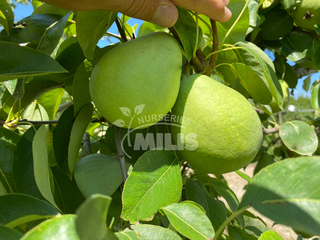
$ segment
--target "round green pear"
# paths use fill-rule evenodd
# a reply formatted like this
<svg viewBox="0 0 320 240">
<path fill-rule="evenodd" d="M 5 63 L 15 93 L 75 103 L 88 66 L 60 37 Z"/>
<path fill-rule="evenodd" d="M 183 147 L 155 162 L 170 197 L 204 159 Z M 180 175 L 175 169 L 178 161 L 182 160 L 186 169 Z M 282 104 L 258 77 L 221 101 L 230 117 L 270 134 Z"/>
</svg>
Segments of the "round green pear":
<svg viewBox="0 0 320 240">
<path fill-rule="evenodd" d="M 168 34 L 163 32 L 159 32 L 146 35 L 119 45 L 102 56 L 94 68 L 89 83 L 90 94 L 93 101 L 100 114 L 116 126 L 128 128 L 146 128 L 156 123 L 164 117 L 172 108 L 176 100 L 179 90 L 182 65 L 182 52 L 179 44 L 175 38 Z"/>
<path fill-rule="evenodd" d="M 182 81 L 178 97 L 175 105 L 172 110 L 172 115 L 176 116 L 177 122 L 173 122 L 171 127 L 173 138 L 179 149 L 183 145 L 183 149 L 179 152 L 182 158 L 188 162 L 197 172 L 219 174 L 225 173 L 237 170 L 245 166 L 252 161 L 258 152 L 262 143 L 263 136 L 261 123 L 256 112 L 244 96 L 231 88 L 212 79 L 203 75 L 193 75 Z"/>
<path fill-rule="evenodd" d="M 287 109 L 285 108 L 288 106 L 290 98 L 289 86 L 288 85 L 285 81 L 281 81 L 280 79 L 280 82 L 283 94 L 283 109 Z M 272 98 L 272 100 L 269 104 L 269 105 L 271 108 L 273 113 L 276 113 L 282 111 L 276 102 L 274 98 Z"/>
<path fill-rule="evenodd" d="M 302 0 L 298 2 L 297 3 L 296 7 L 292 14 L 295 22 L 299 27 L 305 30 L 309 31 L 313 31 L 315 30 L 314 25 L 317 25 L 316 24 L 320 26 L 320 1 L 318 0 Z"/>
</svg>

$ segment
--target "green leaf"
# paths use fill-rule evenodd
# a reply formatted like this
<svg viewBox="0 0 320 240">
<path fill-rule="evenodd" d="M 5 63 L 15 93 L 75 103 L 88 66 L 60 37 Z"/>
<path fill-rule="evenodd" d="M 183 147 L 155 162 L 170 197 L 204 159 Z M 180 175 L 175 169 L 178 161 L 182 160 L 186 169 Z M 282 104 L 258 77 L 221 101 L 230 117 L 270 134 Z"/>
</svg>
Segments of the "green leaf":
<svg viewBox="0 0 320 240">
<path fill-rule="evenodd" d="M 219 37 L 219 41 L 221 44 L 221 42 L 237 19 L 245 5 L 246 1 L 244 0 L 234 0 L 229 2 L 228 7 L 232 13 L 232 16 L 230 20 L 224 23 L 217 22 L 218 33 Z M 249 27 L 249 12 L 248 8 L 246 8 L 242 16 L 223 43 L 224 44 L 234 44 L 241 41 L 245 41 L 246 33 Z"/>
<path fill-rule="evenodd" d="M 271 231 L 267 231 L 261 234 L 261 237 L 260 235 L 259 240 L 283 240 L 283 239 L 277 232 L 270 230 Z"/>
<path fill-rule="evenodd" d="M 62 212 L 66 214 L 70 214 L 74 213 L 81 203 L 83 203 L 85 199 L 78 187 L 75 181 L 75 179 L 70 180 L 70 179 L 67 175 L 62 172 L 58 166 L 56 166 L 51 168 L 52 170 L 53 176 L 55 183 L 54 192 L 55 196 L 55 200 L 57 204 L 62 211 Z"/>
<path fill-rule="evenodd" d="M 49 120 L 54 120 L 60 104 L 64 93 L 66 91 L 62 88 L 56 88 L 58 89 L 54 89 L 45 93 L 38 98 L 37 99 L 38 102 L 43 106 L 47 113 L 49 118 Z"/>
<path fill-rule="evenodd" d="M 311 103 L 314 110 L 316 111 L 320 110 L 320 83 L 319 83 L 315 85 L 312 92 L 311 99 Z"/>
<path fill-rule="evenodd" d="M 41 125 L 41 127 L 37 131 L 34 136 L 32 144 L 32 148 L 34 163 L 34 172 L 35 180 L 39 190 L 44 198 L 50 202 L 54 207 L 59 208 L 55 202 L 53 195 L 53 191 L 52 186 L 53 182 L 51 170 L 49 166 L 47 146 L 47 131 L 45 125 Z"/>
<path fill-rule="evenodd" d="M 266 17 L 266 19 L 261 26 L 260 37 L 266 40 L 277 40 L 284 37 L 285 36 L 290 33 L 294 25 L 293 24 L 293 18 L 284 10 L 280 9 L 276 9 L 271 11 L 270 12 Z"/>
<path fill-rule="evenodd" d="M 14 14 L 11 7 L 10 6 L 6 0 L 0 0 L 0 25 L 2 25 L 6 31 L 8 35 L 9 35 L 12 29 L 12 28 L 14 21 Z"/>
<path fill-rule="evenodd" d="M 283 78 L 284 81 L 288 83 L 289 88 L 295 88 L 298 82 L 298 78 L 297 74 L 291 66 L 287 63 L 285 63 L 285 70 Z"/>
<path fill-rule="evenodd" d="M 93 107 L 91 103 L 87 103 L 81 110 L 77 116 L 72 127 L 69 145 L 68 148 L 68 163 L 69 169 L 71 173 L 72 174 L 75 168 L 78 161 L 79 153 L 80 148 L 83 137 L 89 123 L 90 123 L 93 112 Z"/>
<path fill-rule="evenodd" d="M 0 225 L 0 240 L 20 240 L 20 239 L 23 235 L 23 234 L 11 228 L 4 226 Z"/>
<path fill-rule="evenodd" d="M 198 205 L 190 201 L 184 201 L 186 202 L 172 204 L 161 209 L 167 216 L 172 226 L 184 236 L 190 239 L 199 240 L 201 239 L 206 240 L 214 236 L 214 230 L 210 221 L 205 214 L 203 209 Z"/>
<path fill-rule="evenodd" d="M 115 12 L 104 10 L 92 10 L 90 11 L 81 11 L 77 13 L 76 20 L 76 25 L 77 37 L 85 55 L 89 60 L 93 60 L 94 52 L 96 45 L 103 35 L 109 28 L 117 17 L 117 12 Z"/>
<path fill-rule="evenodd" d="M 121 173 L 119 161 L 118 156 L 109 156 L 101 154 L 92 154 L 84 157 L 80 159 L 76 166 L 74 174 L 76 182 L 83 195 L 87 198 L 94 194 L 98 193 L 110 196 L 114 193 L 123 181 Z"/>
<path fill-rule="evenodd" d="M 287 60 L 294 62 L 300 63 L 301 61 L 305 60 L 306 56 L 307 50 L 312 43 L 313 43 L 313 39 L 308 35 L 304 33 L 300 32 L 292 31 L 292 32 L 282 39 L 282 53 L 286 56 Z"/>
<path fill-rule="evenodd" d="M 140 25 L 138 33 L 138 35 L 136 36 L 140 37 L 147 34 L 154 32 L 162 31 L 166 31 L 166 28 L 158 26 L 158 25 L 145 21 Z"/>
<path fill-rule="evenodd" d="M 296 0 L 281 0 L 281 3 L 282 5 L 285 9 L 286 10 L 290 13 L 294 10 L 297 2 Z"/>
<path fill-rule="evenodd" d="M 246 65 L 251 67 L 253 71 L 255 71 L 258 76 L 262 79 L 271 92 L 272 95 L 275 99 L 279 106 L 282 106 L 283 102 L 282 91 L 279 81 L 275 73 L 275 69 L 273 64 L 269 57 L 257 46 L 250 42 L 239 42 L 235 45 L 242 47 L 242 50 L 238 51 L 241 57 L 241 61 Z"/>
<path fill-rule="evenodd" d="M 23 96 L 18 103 L 15 104 L 15 100 L 13 96 L 10 95 L 3 103 L 2 107 L 0 107 L 0 118 L 5 119 L 10 111 L 11 110 L 12 112 L 12 114 L 16 115 L 21 111 L 23 110 L 29 105 L 37 98 L 41 95 L 53 89 L 63 87 L 58 83 L 53 81 L 41 79 L 35 80 L 35 79 L 25 84 L 25 91 Z M 12 111 L 11 109 L 12 107 L 13 107 Z"/>
<path fill-rule="evenodd" d="M 225 207 L 223 203 L 220 201 L 210 196 L 206 188 L 202 182 L 192 179 L 188 179 L 186 182 L 185 186 L 186 198 L 197 203 L 203 207 L 215 230 L 217 230 L 224 221 L 226 220 L 227 216 L 227 212 Z"/>
<path fill-rule="evenodd" d="M 280 161 L 268 166 L 260 171 L 257 175 L 253 177 L 252 181 L 249 185 L 240 205 L 239 209 L 245 206 L 252 206 L 259 212 L 279 224 L 283 224 L 291 227 L 301 232 L 307 233 L 311 235 L 320 235 L 320 193 L 319 188 L 320 176 L 315 169 L 320 169 L 320 157 L 300 157 Z"/>
<path fill-rule="evenodd" d="M 139 224 L 137 225 L 132 225 L 131 228 L 140 235 L 144 238 L 150 240 L 157 240 L 161 239 L 170 240 L 182 240 L 182 238 L 177 234 L 169 229 L 154 225 L 144 224 Z"/>
<path fill-rule="evenodd" d="M 5 225 L 12 228 L 21 224 L 40 219 L 48 218 L 57 215 L 58 211 L 51 205 L 45 201 L 40 200 L 31 196 L 22 194 L 9 194 L 0 196 L 0 224 Z"/>
<path fill-rule="evenodd" d="M 14 192 L 16 191 L 13 179 L 12 167 L 14 160 L 15 162 L 17 148 L 17 144 L 20 138 L 21 137 L 17 134 L 5 128 L 1 127 L 0 128 L 0 157 L 1 155 L 0 162 L 0 181 L 7 192 Z"/>
<path fill-rule="evenodd" d="M 25 45 L 30 48 L 37 49 L 43 37 L 46 33 L 50 26 L 54 24 L 61 19 L 61 16 L 55 15 L 39 14 L 31 15 L 21 20 L 14 25 L 16 25 L 11 32 L 9 36 L 5 31 L 1 31 L 0 36 L 0 41 L 10 42 Z"/>
<path fill-rule="evenodd" d="M 73 124 L 75 119 L 74 114 L 74 106 L 72 105 L 66 109 L 61 115 L 57 124 L 53 131 L 53 148 L 57 163 L 59 167 L 64 173 L 70 177 L 71 177 L 68 165 L 68 148 L 70 141 L 70 137 L 72 129 Z"/>
<path fill-rule="evenodd" d="M 71 13 L 70 11 L 68 14 L 63 17 L 58 21 L 51 25 L 47 28 L 38 45 L 37 49 L 49 55 L 54 51 L 60 40 L 69 17 L 70 17 Z"/>
<path fill-rule="evenodd" d="M 187 58 L 189 62 L 191 60 L 196 49 L 197 49 L 201 42 L 202 32 L 201 28 L 198 27 L 198 40 L 197 37 L 197 26 L 196 22 L 188 10 L 178 7 L 179 17 L 175 25 L 173 26 L 178 35 L 180 39 Z"/>
<path fill-rule="evenodd" d="M 35 180 L 33 163 L 32 144 L 33 139 L 35 134 L 35 130 L 40 126 L 36 126 L 28 129 L 22 136 L 18 143 L 17 148 L 17 159 L 13 163 L 12 168 L 13 176 L 16 188 L 17 188 L 18 192 L 27 194 L 40 199 L 44 199 L 38 188 Z"/>
<path fill-rule="evenodd" d="M 251 67 L 245 64 L 241 63 L 233 63 L 231 69 L 237 77 L 238 76 L 239 81 L 243 87 L 247 90 L 254 100 L 263 104 L 267 104 L 272 100 L 272 96 L 269 88 L 264 81 Z"/>
<path fill-rule="evenodd" d="M 228 232 L 229 236 L 231 239 L 244 240 L 258 240 L 257 237 L 246 232 L 246 230 L 242 228 L 234 226 L 228 226 Z"/>
<path fill-rule="evenodd" d="M 306 123 L 301 121 L 296 120 L 292 120 L 294 121 L 283 123 L 280 128 L 279 133 L 281 139 L 286 146 L 287 147 L 292 151 L 302 155 L 310 155 L 310 156 L 316 151 L 318 144 L 318 139 L 316 134 L 312 127 Z"/>
<path fill-rule="evenodd" d="M 115 233 L 116 237 L 120 240 L 148 240 L 146 239 L 137 232 L 135 231 L 131 231 L 126 229 L 126 230 L 118 232 Z"/>
<path fill-rule="evenodd" d="M 0 42 L 0 62 L 4 63 L 0 65 L 0 81 L 4 81 L 18 78 L 44 75 L 52 73 L 62 73 L 67 71 L 62 67 L 54 60 L 50 57 L 40 51 L 25 47 L 22 47 L 14 43 Z"/>
<path fill-rule="evenodd" d="M 149 151 L 142 155 L 137 161 L 125 184 L 122 199 L 123 203 L 122 216 L 123 219 L 128 220 L 132 223 L 135 223 L 140 220 L 151 220 L 153 216 L 160 208 L 172 203 L 178 202 L 180 198 L 182 187 L 182 182 L 179 165 L 174 155 L 168 151 L 152 150 L 154 151 Z"/>
<path fill-rule="evenodd" d="M 33 240 L 54 239 L 60 239 L 62 238 L 68 240 L 80 240 L 79 236 L 77 234 L 75 227 L 75 223 L 76 215 L 64 215 L 62 216 L 57 216 L 53 218 L 43 222 L 32 229 L 25 234 L 21 239 L 22 240 Z"/>
<path fill-rule="evenodd" d="M 305 78 L 303 82 L 303 88 L 307 93 L 309 91 L 311 80 L 311 76 L 309 76 Z"/>
<path fill-rule="evenodd" d="M 90 62 L 86 60 L 79 66 L 78 71 L 77 71 L 73 80 L 72 95 L 73 93 L 73 100 L 75 115 L 77 115 L 84 105 L 91 102 L 91 99 L 89 91 L 89 80 L 93 68 L 91 62 Z"/>
<path fill-rule="evenodd" d="M 25 119 L 32 121 L 48 121 L 49 119 L 48 115 L 45 109 L 38 102 L 34 101 L 27 107 L 21 115 L 22 118 Z M 28 126 L 25 128 L 29 128 L 31 126 Z"/>
<path fill-rule="evenodd" d="M 52 15 L 56 15 L 65 16 L 70 11 L 62 9 L 53 6 L 46 3 L 41 4 L 43 5 L 37 7 L 32 14 L 41 14 Z"/>
<path fill-rule="evenodd" d="M 79 208 L 76 213 L 78 216 L 76 220 L 76 230 L 81 240 L 92 240 L 90 239 L 108 240 L 117 239 L 117 238 L 110 229 L 106 227 L 107 214 L 111 201 L 110 197 L 99 194 L 94 194 L 83 203 Z"/>
</svg>

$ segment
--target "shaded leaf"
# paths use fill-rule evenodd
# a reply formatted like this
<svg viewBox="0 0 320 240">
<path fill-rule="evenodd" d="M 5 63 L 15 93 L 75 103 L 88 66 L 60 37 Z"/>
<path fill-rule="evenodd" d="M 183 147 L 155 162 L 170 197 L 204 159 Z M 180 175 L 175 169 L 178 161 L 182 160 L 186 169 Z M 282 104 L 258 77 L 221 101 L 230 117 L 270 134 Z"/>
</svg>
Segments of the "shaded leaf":
<svg viewBox="0 0 320 240">
<path fill-rule="evenodd" d="M 210 220 L 215 230 L 219 230 L 218 229 L 222 223 L 226 220 L 227 216 L 227 212 L 225 207 L 223 203 L 220 201 L 210 196 L 206 188 L 202 182 L 192 179 L 188 179 L 185 185 L 185 190 L 187 199 L 195 202 L 202 206 L 204 209 L 206 214 Z"/>
<path fill-rule="evenodd" d="M 136 36 L 140 37 L 147 34 L 154 32 L 161 31 L 166 31 L 166 28 L 158 26 L 158 25 L 145 21 L 140 25 L 138 33 L 138 35 Z"/>
<path fill-rule="evenodd" d="M 110 196 L 114 193 L 123 181 L 121 173 L 119 161 L 117 156 L 109 156 L 101 154 L 92 154 L 80 159 L 76 166 L 74 174 L 75 174 L 75 179 L 79 188 L 85 197 L 87 198 L 94 194 L 98 193 Z"/>
<path fill-rule="evenodd" d="M 61 115 L 57 124 L 53 131 L 53 146 L 54 152 L 56 159 L 58 165 L 63 172 L 70 177 L 70 173 L 68 165 L 68 149 L 72 127 L 75 119 L 74 114 L 74 106 L 72 105 L 66 109 Z"/>
<path fill-rule="evenodd" d="M 278 79 L 275 73 L 275 69 L 273 64 L 269 57 L 258 47 L 254 44 L 250 42 L 239 42 L 235 45 L 242 47 L 242 50 L 238 51 L 241 57 L 241 61 L 246 65 L 250 66 L 256 73 L 264 82 L 271 92 L 272 95 L 280 107 L 283 103 L 282 90 Z"/>
<path fill-rule="evenodd" d="M 20 240 L 20 239 L 23 235 L 23 234 L 11 228 L 4 226 L 0 225 L 0 240 Z"/>
<path fill-rule="evenodd" d="M 49 166 L 47 146 L 46 142 L 47 137 L 46 133 L 47 131 L 45 125 L 41 125 L 41 126 L 37 131 L 34 136 L 32 144 L 32 148 L 34 165 L 34 172 L 35 180 L 39 190 L 44 198 L 50 202 L 54 207 L 58 208 L 55 202 L 53 195 L 53 191 L 52 187 L 53 181 L 52 174 L 51 170 Z"/>
<path fill-rule="evenodd" d="M 54 60 L 50 57 L 40 51 L 25 47 L 22 47 L 16 44 L 4 42 L 0 42 L 0 61 L 2 63 L 0 67 L 0 81 L 4 81 L 24 77 L 44 75 L 52 73 L 62 73 L 67 71 L 62 67 Z"/>
<path fill-rule="evenodd" d="M 306 123 L 301 121 L 295 120 L 294 120 L 290 122 L 287 122 L 281 125 L 279 132 L 280 137 L 284 144 L 292 151 L 302 155 L 310 155 L 316 151 L 318 144 L 318 139 L 316 134 L 312 127 Z"/>
<path fill-rule="evenodd" d="M 93 239 L 106 240 L 113 240 L 111 239 L 117 240 L 117 238 L 112 232 L 106 225 L 107 214 L 111 201 L 110 197 L 99 194 L 94 194 L 83 203 L 79 208 L 76 213 L 78 216 L 76 219 L 76 230 L 81 240 L 89 240 Z"/>
<path fill-rule="evenodd" d="M 320 157 L 300 157 L 298 158 L 286 159 L 268 166 L 260 171 L 257 175 L 253 177 L 252 181 L 248 186 L 239 208 L 251 205 L 259 212 L 277 223 L 289 226 L 299 231 L 313 235 L 320 235 L 320 193 L 319 188 L 320 176 L 316 170 L 320 168 Z"/>
<path fill-rule="evenodd" d="M 172 203 L 178 202 L 180 198 L 182 187 L 182 183 L 179 165 L 175 157 L 171 152 L 167 151 L 153 150 L 155 151 L 148 151 L 139 158 L 127 180 L 124 187 L 122 199 L 123 203 L 122 215 L 122 219 L 129 220 L 132 224 L 140 220 L 151 220 L 156 212 L 162 207 Z"/>
<path fill-rule="evenodd" d="M 74 113 L 76 116 L 83 107 L 85 105 L 90 102 L 91 102 L 91 99 L 89 91 L 89 80 L 92 70 L 92 65 L 90 61 L 85 60 L 79 67 L 77 71 L 73 80 L 72 90 L 73 98 L 74 109 Z"/>
<path fill-rule="evenodd" d="M 267 15 L 265 20 L 261 26 L 260 37 L 266 40 L 277 40 L 285 36 L 290 33 L 294 25 L 293 24 L 293 20 L 292 16 L 288 14 L 285 10 L 280 9 L 276 9 L 272 11 Z"/>
<path fill-rule="evenodd" d="M 35 130 L 40 126 L 35 126 L 30 128 L 23 134 L 18 143 L 17 148 L 17 159 L 13 162 L 12 169 L 14 181 L 18 192 L 27 194 L 40 199 L 44 199 L 38 188 L 35 180 L 33 163 L 32 144 L 33 139 L 35 134 Z"/>
<path fill-rule="evenodd" d="M 73 173 L 74 170 L 77 162 L 78 162 L 79 152 L 82 140 L 85 132 L 89 123 L 90 123 L 93 111 L 93 107 L 91 103 L 87 103 L 81 110 L 77 116 L 72 127 L 69 145 L 68 148 L 68 164 L 70 172 Z"/>
<path fill-rule="evenodd" d="M 94 55 L 94 51 L 96 47 L 96 45 L 103 35 L 112 24 L 117 17 L 117 13 L 105 10 L 93 10 L 89 11 L 81 11 L 77 13 L 76 20 L 77 22 L 76 27 L 77 35 L 80 44 L 86 57 L 90 60 L 92 60 Z"/>
<path fill-rule="evenodd" d="M 201 208 L 196 204 L 190 201 L 184 201 L 186 202 L 172 204 L 161 209 L 167 216 L 172 226 L 183 235 L 190 239 L 196 239 L 194 240 L 202 239 L 206 240 L 214 236 L 214 230 L 212 226 L 210 221 Z"/>
<path fill-rule="evenodd" d="M 5 128 L 1 127 L 0 128 L 0 157 L 1 155 L 0 162 L 0 181 L 5 189 L 8 193 L 17 191 L 16 190 L 15 185 L 14 186 L 12 167 L 14 160 L 15 162 L 17 148 L 17 144 L 20 138 L 21 137 L 17 134 Z"/>
<path fill-rule="evenodd" d="M 0 25 L 2 25 L 6 31 L 8 35 L 9 35 L 12 29 L 13 24 L 14 20 L 14 14 L 11 7 L 10 6 L 6 0 L 0 0 Z"/>
<path fill-rule="evenodd" d="M 234 24 L 244 7 L 246 2 L 245 0 L 232 0 L 228 5 L 228 7 L 232 13 L 232 16 L 230 20 L 224 23 L 217 22 L 218 33 L 219 37 L 219 42 L 221 43 L 224 37 L 231 27 Z M 224 44 L 234 44 L 240 41 L 244 41 L 246 36 L 246 33 L 249 27 L 249 12 L 248 8 L 246 8 L 242 16 L 235 26 L 234 27 L 228 37 L 223 43 Z"/>
<path fill-rule="evenodd" d="M 303 82 L 303 86 L 302 86 L 305 91 L 308 92 L 310 87 L 311 80 L 311 76 L 309 76 L 305 78 Z"/>
<path fill-rule="evenodd" d="M 84 197 L 80 191 L 76 183 L 74 177 L 71 181 L 70 179 L 67 175 L 62 172 L 58 166 L 54 166 L 56 167 L 52 167 L 53 178 L 55 182 L 54 190 L 55 197 L 55 201 L 63 213 L 68 214 L 75 213 L 76 209 L 80 206 L 80 204 L 84 202 L 85 198 Z"/>
<path fill-rule="evenodd" d="M 63 95 L 65 91 L 63 88 L 56 88 L 58 89 L 54 89 L 45 93 L 38 98 L 37 99 L 38 102 L 43 106 L 47 113 L 50 121 L 55 119 L 55 116 L 59 108 Z"/>
<path fill-rule="evenodd" d="M 315 85 L 312 92 L 311 99 L 311 103 L 314 110 L 316 111 L 320 110 L 320 83 L 319 83 Z"/>
<path fill-rule="evenodd" d="M 40 200 L 31 196 L 22 194 L 8 194 L 6 195 L 0 196 L 0 224 L 5 225 L 12 228 L 21 224 L 39 219 L 48 218 L 58 214 L 58 211 L 51 205 L 45 201 Z"/>
<path fill-rule="evenodd" d="M 196 22 L 192 16 L 189 12 L 189 11 L 183 8 L 178 7 L 179 17 L 177 21 L 173 27 L 177 33 L 180 39 L 188 61 L 192 59 L 193 55 L 200 44 L 201 42 L 202 32 L 201 28 L 198 28 L 199 33 L 197 37 L 197 25 Z"/>
<path fill-rule="evenodd" d="M 58 21 L 51 25 L 47 28 L 38 45 L 37 49 L 49 55 L 54 51 L 60 40 L 69 17 L 70 17 L 71 13 L 70 11 L 68 14 L 67 14 Z"/>
</svg>

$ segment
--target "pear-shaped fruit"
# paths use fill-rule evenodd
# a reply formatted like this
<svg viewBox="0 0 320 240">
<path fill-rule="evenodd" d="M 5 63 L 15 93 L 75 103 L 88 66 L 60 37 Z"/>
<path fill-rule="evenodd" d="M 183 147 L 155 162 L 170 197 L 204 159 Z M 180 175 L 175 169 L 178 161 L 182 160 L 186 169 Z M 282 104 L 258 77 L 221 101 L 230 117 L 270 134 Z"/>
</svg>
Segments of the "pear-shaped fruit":
<svg viewBox="0 0 320 240">
<path fill-rule="evenodd" d="M 318 0 L 300 0 L 302 1 L 298 1 L 295 9 L 292 14 L 295 22 L 300 28 L 310 31 L 314 31 L 315 30 L 314 25 L 317 25 L 316 24 L 320 26 L 320 1 Z"/>
<path fill-rule="evenodd" d="M 259 151 L 263 137 L 261 123 L 256 112 L 248 101 L 239 93 L 223 84 L 219 83 L 204 75 L 194 75 L 182 81 L 178 97 L 175 105 L 172 110 L 172 115 L 177 118 L 176 127 L 172 121 L 172 131 L 173 137 L 178 146 L 184 146 L 184 149 L 180 151 L 182 158 L 190 163 L 195 170 L 201 173 L 208 173 L 221 174 L 237 170 L 251 162 Z"/>
<path fill-rule="evenodd" d="M 114 48 L 102 56 L 94 68 L 90 80 L 90 94 L 93 101 L 99 112 L 103 116 L 110 122 L 120 127 L 133 128 L 146 128 L 157 122 L 167 114 L 173 106 L 178 94 L 180 82 L 182 63 L 182 54 L 180 46 L 176 39 L 167 33 L 159 32 L 146 35 L 122 44 Z"/>
<path fill-rule="evenodd" d="M 283 109 L 287 109 L 285 108 L 288 106 L 290 98 L 289 86 L 288 85 L 285 81 L 281 81 L 280 79 L 280 82 L 283 94 Z M 282 111 L 276 102 L 274 98 L 272 98 L 272 100 L 269 104 L 269 105 L 271 108 L 273 113 L 276 113 Z"/>
</svg>

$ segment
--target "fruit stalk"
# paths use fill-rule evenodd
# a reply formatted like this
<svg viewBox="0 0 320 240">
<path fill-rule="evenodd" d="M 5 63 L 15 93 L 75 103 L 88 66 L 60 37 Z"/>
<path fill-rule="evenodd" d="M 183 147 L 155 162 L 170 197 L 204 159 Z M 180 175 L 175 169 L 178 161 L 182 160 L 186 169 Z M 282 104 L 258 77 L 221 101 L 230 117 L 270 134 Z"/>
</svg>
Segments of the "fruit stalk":
<svg viewBox="0 0 320 240">
<path fill-rule="evenodd" d="M 116 142 L 117 152 L 119 159 L 121 172 L 123 180 L 123 182 L 125 182 L 128 176 L 127 177 L 127 173 L 125 163 L 125 159 L 124 154 L 122 149 L 121 138 L 121 128 L 116 126 L 115 127 L 115 140 Z"/>
</svg>

